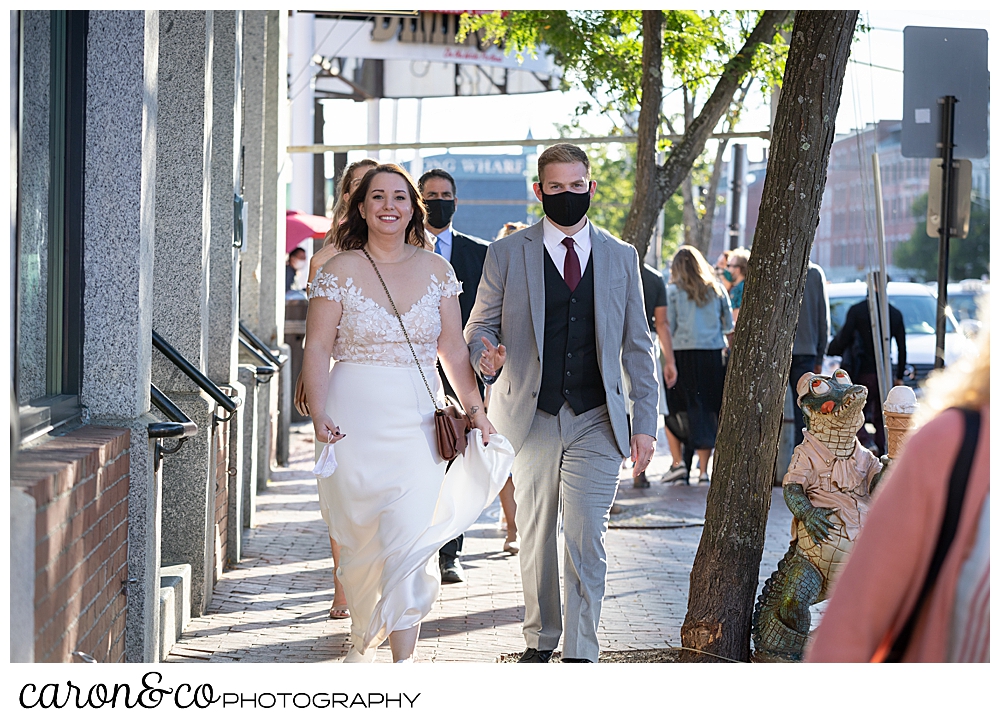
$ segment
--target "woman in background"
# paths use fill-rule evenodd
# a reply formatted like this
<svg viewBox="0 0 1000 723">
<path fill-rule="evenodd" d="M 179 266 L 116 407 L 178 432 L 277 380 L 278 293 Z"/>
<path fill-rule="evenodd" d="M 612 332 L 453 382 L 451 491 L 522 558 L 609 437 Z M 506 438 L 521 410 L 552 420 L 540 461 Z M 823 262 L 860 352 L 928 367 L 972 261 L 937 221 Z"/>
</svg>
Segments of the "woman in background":
<svg viewBox="0 0 1000 723">
<path fill-rule="evenodd" d="M 320 249 L 310 259 L 307 283 L 307 293 L 317 273 L 339 251 L 332 242 L 338 229 L 343 222 L 347 212 L 347 202 L 351 194 L 358 186 L 367 171 L 379 165 L 378 161 L 371 158 L 364 158 L 347 166 L 342 173 L 338 184 L 336 200 L 332 214 L 332 225 L 324 238 Z"/>
<path fill-rule="evenodd" d="M 689 427 L 689 443 L 699 457 L 699 483 L 709 483 L 708 462 L 715 444 L 724 382 L 723 352 L 726 346 L 725 335 L 733 330 L 733 317 L 729 296 L 718 281 L 712 268 L 696 248 L 684 244 L 676 252 L 670 267 L 670 283 L 667 287 L 667 315 L 677 369 L 677 383 L 666 392 L 670 413 L 687 412 Z M 689 472 L 680 458 L 680 442 L 667 428 L 666 433 L 674 461 L 664 480 L 678 479 L 687 484 Z"/>
</svg>

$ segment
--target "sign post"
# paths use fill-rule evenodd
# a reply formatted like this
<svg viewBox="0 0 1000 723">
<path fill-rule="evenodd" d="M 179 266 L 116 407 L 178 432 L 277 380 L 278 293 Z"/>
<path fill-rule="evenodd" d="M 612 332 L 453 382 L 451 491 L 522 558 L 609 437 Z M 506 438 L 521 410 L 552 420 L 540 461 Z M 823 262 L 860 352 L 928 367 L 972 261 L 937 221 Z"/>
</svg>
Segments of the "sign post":
<svg viewBox="0 0 1000 723">
<path fill-rule="evenodd" d="M 944 368 L 944 353 L 946 325 L 947 290 L 950 240 L 952 228 L 954 193 L 954 122 L 956 98 L 950 94 L 938 100 L 941 107 L 941 143 L 942 171 L 941 194 L 941 220 L 938 232 L 939 236 L 939 260 L 937 284 L 938 288 L 936 326 L 935 360 L 934 369 Z"/>
<path fill-rule="evenodd" d="M 912 158 L 942 158 L 940 225 L 937 229 L 939 244 L 938 288 L 936 330 L 935 369 L 944 367 L 949 246 L 951 237 L 959 235 L 956 229 L 956 159 L 982 158 L 988 151 L 988 123 L 989 73 L 987 65 L 988 36 L 986 30 L 909 26 L 904 29 L 904 86 L 901 155 Z M 939 113 L 931 113 L 936 104 Z"/>
</svg>

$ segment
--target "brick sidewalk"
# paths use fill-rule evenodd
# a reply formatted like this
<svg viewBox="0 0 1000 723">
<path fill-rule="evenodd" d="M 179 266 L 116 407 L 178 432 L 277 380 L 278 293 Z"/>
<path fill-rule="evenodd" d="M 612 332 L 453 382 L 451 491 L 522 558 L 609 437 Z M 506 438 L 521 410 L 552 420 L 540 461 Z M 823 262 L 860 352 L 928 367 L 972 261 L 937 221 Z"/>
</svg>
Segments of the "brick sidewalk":
<svg viewBox="0 0 1000 723">
<path fill-rule="evenodd" d="M 329 620 L 328 611 L 333 592 L 332 568 L 327 531 L 319 513 L 315 479 L 310 473 L 313 462 L 312 429 L 308 424 L 292 427 L 289 467 L 274 472 L 268 490 L 258 496 L 257 527 L 244 533 L 244 559 L 217 582 L 208 614 L 193 620 L 168 657 L 168 662 L 339 662 L 347 652 L 349 621 Z M 703 518 L 708 487 L 673 487 L 656 483 L 671 462 L 661 433 L 659 450 L 648 475 L 653 484 L 648 490 L 637 490 L 624 478 L 618 500 L 626 512 L 614 516 L 607 537 L 609 572 L 599 634 L 602 650 L 646 649 L 680 645 L 680 628 L 686 611 L 688 579 L 702 528 L 696 525 L 676 528 L 677 520 Z M 418 662 L 494 662 L 500 654 L 522 651 L 523 602 L 518 558 L 501 553 L 504 536 L 498 525 L 500 506 L 496 501 L 466 534 L 462 558 L 467 582 L 443 586 L 438 600 L 422 625 L 417 651 Z M 768 523 L 760 580 L 765 580 L 787 549 L 790 514 L 776 489 Z M 648 526 L 631 529 L 617 527 L 638 519 Z M 380 660 L 391 660 L 387 649 L 379 651 Z"/>
</svg>

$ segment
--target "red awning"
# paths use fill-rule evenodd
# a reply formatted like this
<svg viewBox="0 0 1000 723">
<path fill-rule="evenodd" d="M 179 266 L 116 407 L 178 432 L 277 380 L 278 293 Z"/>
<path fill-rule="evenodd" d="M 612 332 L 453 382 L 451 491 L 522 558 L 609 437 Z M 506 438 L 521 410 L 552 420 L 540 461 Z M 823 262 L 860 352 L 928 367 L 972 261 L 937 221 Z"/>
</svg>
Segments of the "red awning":
<svg viewBox="0 0 1000 723">
<path fill-rule="evenodd" d="M 315 215 L 289 210 L 286 214 L 286 254 L 297 247 L 307 238 L 323 238 L 329 230 L 333 222 L 329 217 Z"/>
</svg>

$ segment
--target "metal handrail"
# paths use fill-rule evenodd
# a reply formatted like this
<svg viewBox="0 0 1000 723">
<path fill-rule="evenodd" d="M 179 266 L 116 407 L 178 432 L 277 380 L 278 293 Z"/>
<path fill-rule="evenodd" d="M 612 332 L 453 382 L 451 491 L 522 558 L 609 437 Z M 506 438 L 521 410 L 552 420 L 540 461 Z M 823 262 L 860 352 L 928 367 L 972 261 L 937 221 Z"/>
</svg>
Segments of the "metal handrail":
<svg viewBox="0 0 1000 723">
<path fill-rule="evenodd" d="M 151 403 L 159 409 L 170 421 L 152 423 L 148 425 L 148 435 L 153 438 L 183 438 L 194 436 L 198 431 L 198 426 L 171 400 L 154 385 L 150 384 L 150 395 Z"/>
<path fill-rule="evenodd" d="M 279 367 L 273 364 L 256 348 L 247 341 L 241 337 L 238 341 L 243 348 L 260 363 L 255 369 L 255 375 L 258 377 L 270 377 L 279 371 Z"/>
<path fill-rule="evenodd" d="M 179 353 L 154 330 L 152 334 L 153 345 L 170 361 L 203 390 L 220 406 L 228 412 L 233 413 L 243 402 L 241 397 L 230 397 L 204 374 Z"/>
<path fill-rule="evenodd" d="M 239 325 L 239 331 L 246 339 L 249 344 L 256 348 L 265 359 L 277 369 L 282 367 L 288 362 L 288 356 L 283 354 L 276 354 L 240 320 Z"/>
</svg>

